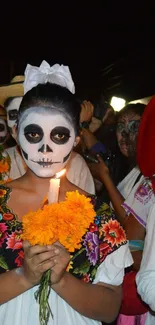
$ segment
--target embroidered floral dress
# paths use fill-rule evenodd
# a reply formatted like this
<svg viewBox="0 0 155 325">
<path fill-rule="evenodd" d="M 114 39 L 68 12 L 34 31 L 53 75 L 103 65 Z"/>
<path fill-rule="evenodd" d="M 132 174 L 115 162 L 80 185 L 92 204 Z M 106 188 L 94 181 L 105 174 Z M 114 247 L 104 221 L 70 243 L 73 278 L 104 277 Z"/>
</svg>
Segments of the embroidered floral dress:
<svg viewBox="0 0 155 325">
<path fill-rule="evenodd" d="M 132 265 L 132 259 L 128 247 L 124 231 L 116 219 L 112 209 L 107 205 L 103 205 L 96 216 L 93 224 L 91 224 L 88 231 L 84 236 L 83 241 L 82 248 L 78 250 L 71 256 L 71 260 L 67 270 L 80 280 L 94 283 L 103 282 L 115 285 L 119 285 L 123 282 L 124 268 Z M 22 230 L 22 223 L 18 221 L 18 217 L 14 213 L 7 204 L 11 191 L 10 187 L 0 186 L 0 260 L 0 273 L 14 269 L 22 265 L 24 257 L 21 238 Z M 38 286 L 36 286 L 8 302 L 0 306 L 0 325 L 7 325 L 11 324 L 15 325 L 39 325 L 38 309 L 38 305 L 34 298 L 34 294 Z M 52 290 L 48 301 L 52 307 L 54 318 L 49 320 L 49 324 L 53 325 L 70 324 L 68 325 L 81 324 L 101 324 L 100 322 L 86 318 L 78 313 Z"/>
</svg>

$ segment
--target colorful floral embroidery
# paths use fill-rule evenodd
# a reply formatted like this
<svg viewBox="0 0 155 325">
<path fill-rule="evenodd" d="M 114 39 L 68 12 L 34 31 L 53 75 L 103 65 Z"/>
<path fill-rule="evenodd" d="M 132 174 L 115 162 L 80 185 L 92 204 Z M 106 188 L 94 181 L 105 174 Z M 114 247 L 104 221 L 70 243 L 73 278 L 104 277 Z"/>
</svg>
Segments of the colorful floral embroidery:
<svg viewBox="0 0 155 325">
<path fill-rule="evenodd" d="M 94 279 L 98 268 L 108 255 L 117 249 L 122 245 L 126 244 L 126 237 L 123 229 L 115 218 L 114 212 L 107 204 L 103 204 L 96 216 L 94 222 L 90 226 L 88 231 L 83 237 L 82 247 L 78 250 L 78 249 L 71 255 L 71 259 L 67 269 L 66 270 L 78 278 L 86 282 L 92 282 Z M 24 257 L 24 253 L 22 247 L 22 242 L 21 238 L 22 230 L 22 223 L 18 221 L 17 217 L 7 205 L 7 203 L 11 190 L 10 188 L 2 185 L 0 188 L 0 207 L 1 205 L 0 214 L 0 273 L 13 269 L 22 265 Z M 95 203 L 95 197 L 91 198 Z"/>
<path fill-rule="evenodd" d="M 7 227 L 5 223 L 1 223 L 0 226 L 0 247 L 2 247 L 2 243 L 3 244 L 5 239 L 7 235 L 6 230 L 7 232 Z"/>
<path fill-rule="evenodd" d="M 17 266 L 17 267 L 21 267 L 23 263 L 24 257 L 24 252 L 23 251 L 19 251 L 18 254 L 18 255 L 15 260 L 15 262 Z"/>
<path fill-rule="evenodd" d="M 8 181 L 9 177 L 9 174 L 11 166 L 11 162 L 10 157 L 6 150 L 4 149 L 3 145 L 0 145 L 0 184 L 3 184 Z"/>
<path fill-rule="evenodd" d="M 105 236 L 105 240 L 113 246 L 116 245 L 118 246 L 124 239 L 125 235 L 125 233 L 123 229 L 117 220 L 110 219 L 109 221 L 105 223 L 102 227 L 102 231 L 104 232 Z"/>
<path fill-rule="evenodd" d="M 145 178 L 141 184 L 139 186 L 135 194 L 135 198 L 140 202 L 146 204 L 148 203 L 151 198 L 154 194 L 154 193 L 151 180 L 149 178 Z"/>
<path fill-rule="evenodd" d="M 0 198 L 3 198 L 7 192 L 6 190 L 0 189 Z"/>
<path fill-rule="evenodd" d="M 17 217 L 6 204 L 9 198 L 9 195 L 11 191 L 11 189 L 2 185 L 0 187 L 0 243 L 0 273 L 6 271 L 4 270 L 8 270 L 21 266 L 23 261 L 24 255 L 22 247 L 22 242 L 20 236 L 22 232 L 22 226 L 21 222 L 18 222 Z"/>
<path fill-rule="evenodd" d="M 98 268 L 100 264 L 104 261 L 107 256 L 126 243 L 126 236 L 124 230 L 116 219 L 114 212 L 105 202 L 98 211 L 94 223 L 90 225 L 88 232 L 84 236 L 82 248 L 73 254 L 71 261 L 73 261 L 72 268 L 68 271 L 80 279 L 86 282 L 92 282 L 94 279 Z"/>
<path fill-rule="evenodd" d="M 14 250 L 12 251 L 17 250 L 22 248 L 22 243 L 20 237 L 20 236 L 22 232 L 20 231 L 15 231 L 17 232 L 12 232 L 12 234 L 8 235 L 8 236 L 6 244 L 6 249 L 11 249 Z"/>
<path fill-rule="evenodd" d="M 3 216 L 3 220 L 9 221 L 13 219 L 14 219 L 14 215 L 11 213 L 4 213 Z"/>
<path fill-rule="evenodd" d="M 102 263 L 107 255 L 112 252 L 112 248 L 110 247 L 108 243 L 102 243 L 99 245 L 100 255 L 100 262 Z"/>
<path fill-rule="evenodd" d="M 87 233 L 84 240 L 84 246 L 86 249 L 86 254 L 90 263 L 94 265 L 96 265 L 98 259 L 99 253 L 99 240 L 97 234 L 91 232 L 87 232 Z"/>
</svg>

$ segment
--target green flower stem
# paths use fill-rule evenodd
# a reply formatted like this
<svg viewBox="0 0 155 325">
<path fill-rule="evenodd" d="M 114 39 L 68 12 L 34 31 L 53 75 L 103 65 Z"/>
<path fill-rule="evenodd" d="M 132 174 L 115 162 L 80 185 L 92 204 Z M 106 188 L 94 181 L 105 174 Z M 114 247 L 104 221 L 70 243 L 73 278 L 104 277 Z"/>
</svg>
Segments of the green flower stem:
<svg viewBox="0 0 155 325">
<path fill-rule="evenodd" d="M 35 298 L 36 300 L 39 304 L 39 315 L 40 325 L 47 325 L 51 313 L 52 319 L 53 317 L 53 316 L 48 300 L 51 289 L 51 283 L 50 279 L 51 275 L 51 270 L 47 270 L 43 275 L 38 289 L 35 293 Z"/>
</svg>

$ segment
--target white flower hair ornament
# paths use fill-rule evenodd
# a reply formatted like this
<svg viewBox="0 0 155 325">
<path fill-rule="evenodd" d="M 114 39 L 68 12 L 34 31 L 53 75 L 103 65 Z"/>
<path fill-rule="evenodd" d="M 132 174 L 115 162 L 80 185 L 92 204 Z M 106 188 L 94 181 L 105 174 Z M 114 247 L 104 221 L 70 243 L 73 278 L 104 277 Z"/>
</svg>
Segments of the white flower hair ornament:
<svg viewBox="0 0 155 325">
<path fill-rule="evenodd" d="M 44 60 L 39 67 L 33 66 L 29 64 L 26 67 L 25 71 L 24 90 L 24 94 L 39 84 L 44 84 L 48 82 L 57 84 L 67 88 L 70 92 L 75 93 L 75 86 L 68 66 L 67 66 L 56 64 L 50 67 L 50 65 Z"/>
</svg>

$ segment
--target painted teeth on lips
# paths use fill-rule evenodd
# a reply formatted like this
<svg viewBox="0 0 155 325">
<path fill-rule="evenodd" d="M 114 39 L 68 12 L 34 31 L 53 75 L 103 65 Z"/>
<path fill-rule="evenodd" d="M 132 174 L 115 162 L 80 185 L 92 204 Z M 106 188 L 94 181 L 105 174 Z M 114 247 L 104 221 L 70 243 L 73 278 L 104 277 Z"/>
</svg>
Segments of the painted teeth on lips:
<svg viewBox="0 0 155 325">
<path fill-rule="evenodd" d="M 61 163 L 59 162 L 52 162 L 52 160 L 48 160 L 47 158 L 46 162 L 44 158 L 43 159 L 38 161 L 30 160 L 33 162 L 38 164 L 43 167 L 48 168 L 53 164 L 56 163 Z"/>
</svg>

